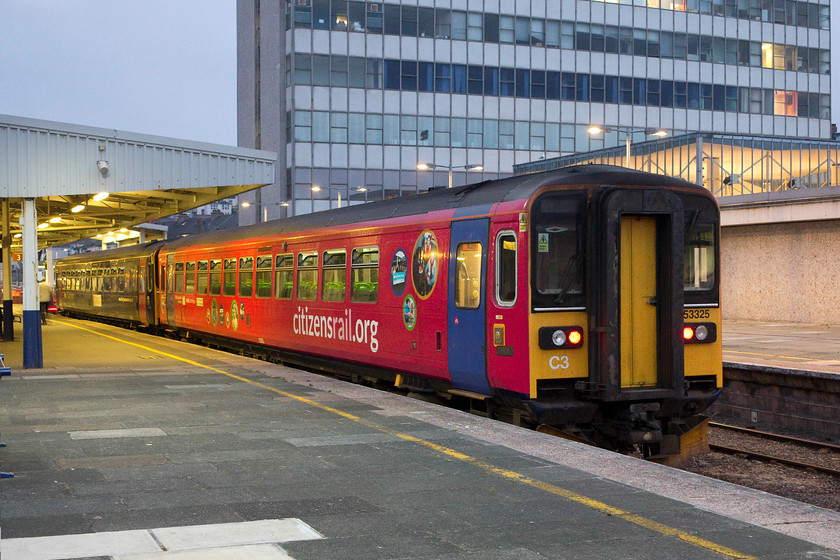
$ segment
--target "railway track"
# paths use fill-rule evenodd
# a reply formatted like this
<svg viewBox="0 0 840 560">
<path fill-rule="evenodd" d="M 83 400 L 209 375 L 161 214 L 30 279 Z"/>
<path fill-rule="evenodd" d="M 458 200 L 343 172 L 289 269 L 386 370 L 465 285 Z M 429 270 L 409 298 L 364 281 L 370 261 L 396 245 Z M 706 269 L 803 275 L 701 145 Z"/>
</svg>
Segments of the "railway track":
<svg viewBox="0 0 840 560">
<path fill-rule="evenodd" d="M 774 461 L 781 464 L 803 469 L 811 469 L 840 478 L 840 468 L 829 467 L 787 457 L 783 457 L 777 454 L 771 454 L 763 453 L 741 447 L 734 447 L 730 445 L 723 445 L 710 442 L 709 446 L 711 450 L 724 453 L 746 455 L 752 458 L 768 461 Z M 822 452 L 827 452 L 840 454 L 840 446 L 821 442 L 766 432 L 735 426 L 710 422 L 709 427 L 741 433 L 754 438 L 770 440 L 793 446 L 806 447 Z"/>
</svg>

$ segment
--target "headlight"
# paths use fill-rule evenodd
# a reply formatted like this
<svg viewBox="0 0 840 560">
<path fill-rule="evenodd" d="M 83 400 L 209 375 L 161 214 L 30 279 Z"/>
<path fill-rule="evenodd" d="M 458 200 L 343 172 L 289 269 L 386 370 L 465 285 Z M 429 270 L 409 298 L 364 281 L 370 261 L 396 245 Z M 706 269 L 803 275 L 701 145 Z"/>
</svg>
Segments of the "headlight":
<svg viewBox="0 0 840 560">
<path fill-rule="evenodd" d="M 557 329 L 552 335 L 552 341 L 554 345 L 558 347 L 562 347 L 566 342 L 567 338 L 566 333 L 562 330 Z"/>
</svg>

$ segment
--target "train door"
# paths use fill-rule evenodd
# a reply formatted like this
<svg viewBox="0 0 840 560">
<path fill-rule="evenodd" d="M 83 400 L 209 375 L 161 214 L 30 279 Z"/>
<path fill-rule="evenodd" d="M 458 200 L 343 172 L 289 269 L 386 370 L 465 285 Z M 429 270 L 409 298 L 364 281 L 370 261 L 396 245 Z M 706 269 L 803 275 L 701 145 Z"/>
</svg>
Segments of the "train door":
<svg viewBox="0 0 840 560">
<path fill-rule="evenodd" d="M 174 253 L 167 254 L 166 275 L 166 293 L 167 323 L 171 326 L 175 326 L 175 308 L 174 291 L 175 283 L 174 279 L 175 267 L 175 257 Z"/>
<path fill-rule="evenodd" d="M 155 291 L 154 279 L 155 266 L 153 257 L 145 260 L 141 266 L 141 271 L 145 270 L 145 281 L 142 285 L 142 290 L 140 296 L 145 302 L 145 317 L 148 325 L 155 325 Z"/>
<path fill-rule="evenodd" d="M 657 322 L 657 261 L 656 216 L 621 216 L 620 255 L 620 319 L 621 387 L 649 387 L 657 385 L 658 377 L 657 361 L 659 341 Z"/>
<path fill-rule="evenodd" d="M 137 296 L 137 304 L 138 316 L 141 322 L 147 321 L 148 312 L 147 311 L 148 300 L 145 296 L 146 292 L 147 266 L 147 260 L 144 256 L 139 259 L 137 274 L 137 283 L 135 295 Z"/>
<path fill-rule="evenodd" d="M 594 192 L 590 204 L 593 210 L 590 246 L 589 296 L 590 306 L 590 385 L 587 390 L 603 398 L 629 400 L 657 399 L 684 393 L 684 352 L 682 336 L 684 298 L 683 281 L 685 211 L 682 201 L 676 194 L 660 189 L 628 189 L 604 186 Z"/>
<path fill-rule="evenodd" d="M 489 220 L 485 218 L 452 223 L 449 253 L 448 300 L 448 366 L 453 385 L 457 388 L 483 394 L 491 394 L 487 378 L 486 353 L 485 283 L 487 276 L 487 252 Z"/>
</svg>

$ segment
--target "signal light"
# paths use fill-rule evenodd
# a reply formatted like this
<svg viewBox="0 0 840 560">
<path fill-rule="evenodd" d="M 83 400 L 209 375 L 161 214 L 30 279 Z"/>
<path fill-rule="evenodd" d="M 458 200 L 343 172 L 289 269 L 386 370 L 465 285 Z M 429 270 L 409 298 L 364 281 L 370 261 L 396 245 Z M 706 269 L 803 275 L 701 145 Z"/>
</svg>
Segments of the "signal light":
<svg viewBox="0 0 840 560">
<path fill-rule="evenodd" d="M 713 323 L 693 323 L 691 324 L 684 324 L 682 331 L 682 334 L 685 344 L 703 343 L 711 343 L 717 341 L 717 326 Z"/>
<path fill-rule="evenodd" d="M 559 327 L 541 327 L 538 332 L 538 337 L 539 347 L 546 350 L 567 349 L 579 348 L 583 343 L 583 329 L 579 326 L 561 326 Z"/>
</svg>

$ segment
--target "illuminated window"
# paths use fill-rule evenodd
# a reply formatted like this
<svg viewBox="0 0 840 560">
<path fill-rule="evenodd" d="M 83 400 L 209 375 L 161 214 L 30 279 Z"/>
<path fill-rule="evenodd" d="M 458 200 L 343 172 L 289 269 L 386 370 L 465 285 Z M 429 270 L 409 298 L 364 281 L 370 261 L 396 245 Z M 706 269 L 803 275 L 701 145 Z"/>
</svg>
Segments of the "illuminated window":
<svg viewBox="0 0 840 560">
<path fill-rule="evenodd" d="M 774 115 L 797 116 L 798 112 L 798 93 L 779 90 L 774 90 Z"/>
</svg>

